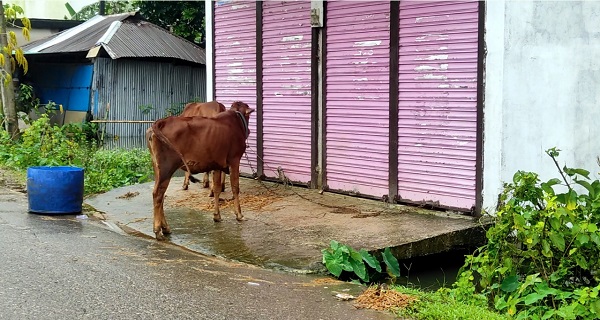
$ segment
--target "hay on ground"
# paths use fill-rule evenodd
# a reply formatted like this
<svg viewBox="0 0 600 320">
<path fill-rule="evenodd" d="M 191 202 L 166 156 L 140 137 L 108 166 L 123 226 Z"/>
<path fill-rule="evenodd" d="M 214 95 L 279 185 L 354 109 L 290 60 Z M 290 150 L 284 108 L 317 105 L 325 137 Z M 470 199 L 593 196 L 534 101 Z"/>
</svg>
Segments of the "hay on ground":
<svg viewBox="0 0 600 320">
<path fill-rule="evenodd" d="M 214 210 L 214 198 L 210 197 L 206 194 L 191 193 L 187 193 L 184 195 L 179 195 L 175 196 L 176 199 L 169 201 L 172 206 L 179 207 L 187 207 L 205 211 L 210 211 Z M 282 199 L 284 197 L 273 193 L 261 193 L 259 194 L 240 194 L 240 205 L 243 210 L 258 211 L 265 207 Z M 224 199 L 220 198 L 220 209 L 234 208 L 234 203 L 233 199 Z"/>
<path fill-rule="evenodd" d="M 365 290 L 355 301 L 354 307 L 362 309 L 387 310 L 405 308 L 418 299 L 413 296 L 401 293 L 395 290 L 383 289 L 379 286 L 372 286 Z"/>
<path fill-rule="evenodd" d="M 117 197 L 119 199 L 129 199 L 139 195 L 139 192 L 135 191 L 137 192 L 128 192 L 122 195 Z"/>
</svg>

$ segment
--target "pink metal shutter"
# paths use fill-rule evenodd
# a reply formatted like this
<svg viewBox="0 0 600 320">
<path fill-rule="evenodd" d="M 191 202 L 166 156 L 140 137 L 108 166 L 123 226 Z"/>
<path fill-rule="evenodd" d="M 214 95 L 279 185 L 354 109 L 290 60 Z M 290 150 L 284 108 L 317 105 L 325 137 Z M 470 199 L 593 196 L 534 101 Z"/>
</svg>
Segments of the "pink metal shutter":
<svg viewBox="0 0 600 320">
<path fill-rule="evenodd" d="M 263 6 L 263 125 L 264 174 L 269 177 L 278 177 L 277 168 L 281 167 L 288 179 L 305 183 L 311 181 L 311 44 L 310 1 L 264 1 Z"/>
<path fill-rule="evenodd" d="M 215 19 L 214 23 L 215 49 L 215 99 L 225 105 L 228 110 L 234 101 L 243 101 L 254 109 L 256 105 L 256 1 L 229 1 L 227 2 L 215 2 Z M 256 114 L 252 114 L 249 126 L 251 131 L 247 142 L 249 146 L 246 151 L 252 167 L 251 169 L 245 156 L 241 159 L 240 171 L 251 175 L 257 167 L 256 158 Z"/>
<path fill-rule="evenodd" d="M 327 3 L 326 26 L 326 158 L 326 182 L 330 189 L 345 191 L 380 197 L 388 194 L 389 116 L 389 29 L 390 3 L 382 1 L 370 2 L 332 1 Z"/>
<path fill-rule="evenodd" d="M 431 1 L 402 1 L 400 5 L 399 110 L 399 197 L 412 201 L 425 201 L 441 206 L 468 209 L 475 205 L 477 102 L 478 1 L 449 2 Z"/>
</svg>

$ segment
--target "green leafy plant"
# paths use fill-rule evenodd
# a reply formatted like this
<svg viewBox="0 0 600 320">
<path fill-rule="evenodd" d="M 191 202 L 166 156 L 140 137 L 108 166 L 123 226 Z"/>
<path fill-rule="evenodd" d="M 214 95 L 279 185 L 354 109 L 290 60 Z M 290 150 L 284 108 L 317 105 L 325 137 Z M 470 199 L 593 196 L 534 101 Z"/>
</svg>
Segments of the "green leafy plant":
<svg viewBox="0 0 600 320">
<path fill-rule="evenodd" d="M 149 114 L 154 108 L 151 104 L 145 104 L 147 105 L 142 105 L 138 106 L 138 109 L 140 109 L 141 113 L 145 115 Z"/>
<path fill-rule="evenodd" d="M 113 188 L 131 184 L 150 181 L 153 175 L 153 170 L 149 153 L 146 149 L 126 150 L 104 150 L 98 149 L 97 132 L 97 124 L 88 123 L 60 126 L 50 123 L 49 113 L 44 113 L 27 128 L 18 140 L 12 140 L 8 132 L 0 129 L 0 165 L 18 171 L 24 171 L 31 166 L 57 166 L 62 165 L 83 167 L 85 171 L 84 177 L 85 193 L 89 194 L 107 191 Z"/>
<path fill-rule="evenodd" d="M 17 93 L 16 97 L 16 101 L 17 111 L 28 113 L 32 110 L 36 109 L 40 103 L 40 99 L 35 96 L 34 88 L 30 85 L 26 84 L 20 84 Z"/>
<path fill-rule="evenodd" d="M 172 103 L 170 107 L 165 110 L 165 117 L 180 115 L 183 110 L 186 103 Z"/>
<path fill-rule="evenodd" d="M 600 220 L 600 181 L 589 179 L 589 171 L 565 166 L 561 168 L 557 160 L 560 150 L 553 148 L 546 151 L 558 169 L 561 179 L 554 178 L 542 183 L 536 173 L 519 171 L 514 175 L 512 183 L 505 184 L 494 224 L 487 232 L 488 243 L 477 250 L 474 255 L 467 256 L 466 261 L 450 294 L 462 301 L 486 301 L 498 310 L 520 319 L 590 319 L 600 317 L 600 234 L 598 227 Z"/>
<path fill-rule="evenodd" d="M 381 264 L 376 258 L 364 249 L 357 251 L 347 245 L 341 244 L 335 240 L 331 240 L 329 248 L 322 249 L 323 258 L 323 262 L 330 273 L 339 279 L 344 271 L 348 272 L 350 277 L 355 276 L 363 282 L 368 282 L 372 276 L 382 272 Z M 386 267 L 386 271 L 389 276 L 394 279 L 400 276 L 400 269 L 398 261 L 391 253 L 390 248 L 385 248 L 382 254 L 382 257 Z"/>
</svg>

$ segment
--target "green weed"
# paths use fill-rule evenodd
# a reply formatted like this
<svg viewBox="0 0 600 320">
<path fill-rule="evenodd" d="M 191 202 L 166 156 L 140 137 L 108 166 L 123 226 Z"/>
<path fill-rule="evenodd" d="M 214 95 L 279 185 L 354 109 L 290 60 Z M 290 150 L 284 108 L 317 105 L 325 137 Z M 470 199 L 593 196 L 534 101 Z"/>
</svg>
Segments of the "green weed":
<svg viewBox="0 0 600 320">
<path fill-rule="evenodd" d="M 487 232 L 488 243 L 477 250 L 476 254 L 468 256 L 453 288 L 447 292 L 458 301 L 471 302 L 475 301 L 487 303 L 499 311 L 519 319 L 596 319 L 600 317 L 600 231 L 598 227 L 600 220 L 600 181 L 589 178 L 590 171 L 565 166 L 561 168 L 558 163 L 559 150 L 553 148 L 546 151 L 558 169 L 561 178 L 541 182 L 536 173 L 519 171 L 515 174 L 511 183 L 505 184 L 494 224 Z"/>
</svg>

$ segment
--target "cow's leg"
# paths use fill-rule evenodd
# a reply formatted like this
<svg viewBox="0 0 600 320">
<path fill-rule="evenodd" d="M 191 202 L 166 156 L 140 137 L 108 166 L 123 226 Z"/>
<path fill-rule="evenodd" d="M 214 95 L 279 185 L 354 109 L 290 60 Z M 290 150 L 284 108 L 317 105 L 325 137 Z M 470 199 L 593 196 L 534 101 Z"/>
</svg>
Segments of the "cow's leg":
<svg viewBox="0 0 600 320">
<path fill-rule="evenodd" d="M 183 187 L 181 188 L 184 190 L 188 190 L 188 188 L 190 181 L 190 173 L 187 171 L 185 171 L 185 175 L 183 183 Z"/>
<path fill-rule="evenodd" d="M 213 189 L 215 188 L 215 184 L 213 181 L 213 185 L 210 190 L 209 197 L 214 197 L 214 191 Z M 206 173 L 207 175 L 207 181 L 210 173 L 211 175 L 212 173 L 213 180 L 214 182 L 215 174 L 214 176 L 214 171 L 211 171 Z M 224 174 L 225 173 L 221 173 L 222 177 Z"/>
<path fill-rule="evenodd" d="M 221 192 L 225 192 L 226 175 L 225 172 L 221 172 L 221 188 Z M 211 188 L 209 195 L 209 197 L 214 197 L 214 192 Z M 214 173 L 213 174 L 214 176 Z"/>
<path fill-rule="evenodd" d="M 210 186 L 209 177 L 209 173 L 207 172 L 205 172 L 203 176 L 203 187 L 205 188 L 209 188 Z"/>
<path fill-rule="evenodd" d="M 236 163 L 232 163 L 230 167 L 230 187 L 233 195 L 235 210 L 236 218 L 239 222 L 245 220 L 241 212 L 241 208 L 239 198 L 239 161 Z"/>
<path fill-rule="evenodd" d="M 224 192 L 225 192 L 226 177 L 226 173 L 224 172 L 222 172 L 221 177 L 221 184 L 222 182 L 221 187 L 222 185 L 221 191 Z"/>
<path fill-rule="evenodd" d="M 211 190 L 211 194 L 214 194 L 214 202 L 215 210 L 213 219 L 216 223 L 217 222 L 221 221 L 221 217 L 219 209 L 219 198 L 221 191 L 221 176 L 222 172 L 218 170 L 214 170 L 212 173 L 213 177 L 213 186 Z"/>
<path fill-rule="evenodd" d="M 168 226 L 164 212 L 164 195 L 168 187 L 171 177 L 169 176 L 166 178 L 159 173 L 155 175 L 155 183 L 153 191 L 153 205 L 154 217 L 153 230 L 156 236 L 156 240 L 165 240 L 164 235 L 172 233 L 169 226 Z M 155 170 L 157 169 L 155 165 Z"/>
</svg>

